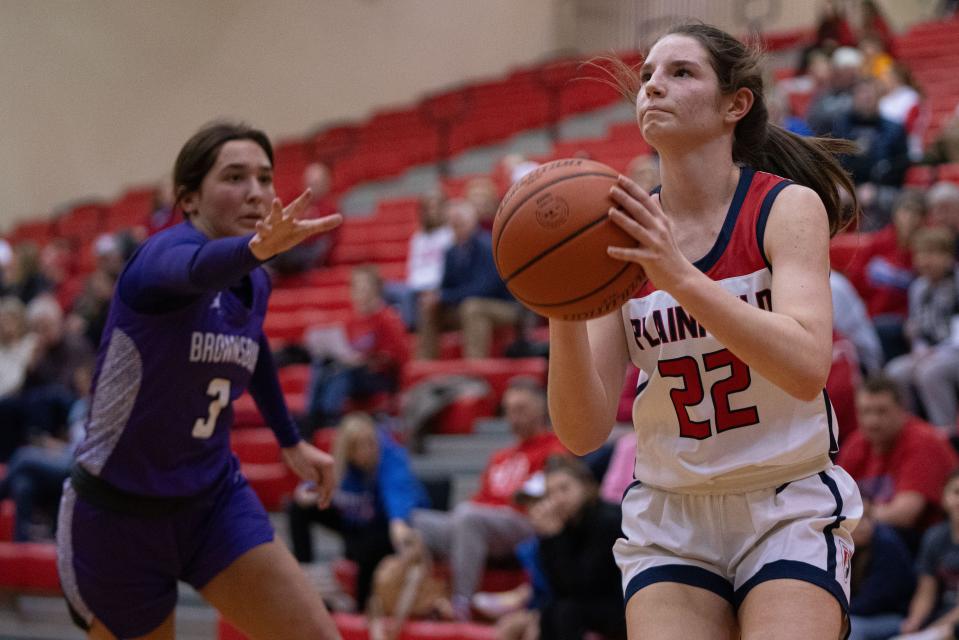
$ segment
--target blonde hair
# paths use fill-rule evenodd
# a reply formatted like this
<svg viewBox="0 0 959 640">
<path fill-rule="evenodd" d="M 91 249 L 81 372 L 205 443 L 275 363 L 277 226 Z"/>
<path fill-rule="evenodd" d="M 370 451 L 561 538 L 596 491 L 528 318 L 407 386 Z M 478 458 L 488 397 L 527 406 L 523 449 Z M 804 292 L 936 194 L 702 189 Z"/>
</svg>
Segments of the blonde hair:
<svg viewBox="0 0 959 640">
<path fill-rule="evenodd" d="M 368 434 L 376 435 L 376 425 L 371 416 L 362 412 L 354 412 L 346 415 L 342 420 L 337 430 L 335 441 L 333 446 L 334 472 L 337 487 L 342 480 L 349 464 L 354 444 L 360 436 Z"/>
</svg>

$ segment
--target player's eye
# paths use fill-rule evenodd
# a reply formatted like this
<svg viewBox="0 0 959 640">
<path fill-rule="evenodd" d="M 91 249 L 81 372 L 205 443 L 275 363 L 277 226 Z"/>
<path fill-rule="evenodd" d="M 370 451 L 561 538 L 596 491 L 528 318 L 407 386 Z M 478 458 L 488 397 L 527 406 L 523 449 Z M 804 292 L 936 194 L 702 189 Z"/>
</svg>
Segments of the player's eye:
<svg viewBox="0 0 959 640">
<path fill-rule="evenodd" d="M 645 83 L 649 81 L 651 77 L 651 73 L 647 72 L 645 72 L 640 75 L 640 81 L 641 83 Z"/>
<path fill-rule="evenodd" d="M 685 67 L 681 67 L 676 70 L 675 75 L 681 77 L 685 77 L 690 76 L 692 75 L 690 71 L 686 68 Z"/>
<path fill-rule="evenodd" d="M 272 184 L 273 180 L 272 174 L 261 174 L 259 177 L 259 182 L 264 185 Z"/>
</svg>

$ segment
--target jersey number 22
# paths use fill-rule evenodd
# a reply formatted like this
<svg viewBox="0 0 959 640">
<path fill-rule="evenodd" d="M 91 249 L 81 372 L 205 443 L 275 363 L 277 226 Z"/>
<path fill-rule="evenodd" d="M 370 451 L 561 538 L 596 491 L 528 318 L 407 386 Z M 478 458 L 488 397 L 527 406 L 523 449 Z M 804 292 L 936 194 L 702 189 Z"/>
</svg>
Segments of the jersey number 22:
<svg viewBox="0 0 959 640">
<path fill-rule="evenodd" d="M 701 355 L 706 372 L 729 366 L 731 375 L 715 382 L 710 389 L 710 395 L 712 400 L 717 433 L 741 427 L 749 426 L 760 422 L 756 405 L 733 410 L 730 406 L 729 395 L 748 389 L 751 382 L 749 367 L 726 349 Z M 681 437 L 704 439 L 712 435 L 711 420 L 693 420 L 689 415 L 688 407 L 700 404 L 705 396 L 701 372 L 698 361 L 691 356 L 675 358 L 658 362 L 659 375 L 663 377 L 677 377 L 683 379 L 684 387 L 670 390 L 670 397 L 676 410 Z"/>
</svg>

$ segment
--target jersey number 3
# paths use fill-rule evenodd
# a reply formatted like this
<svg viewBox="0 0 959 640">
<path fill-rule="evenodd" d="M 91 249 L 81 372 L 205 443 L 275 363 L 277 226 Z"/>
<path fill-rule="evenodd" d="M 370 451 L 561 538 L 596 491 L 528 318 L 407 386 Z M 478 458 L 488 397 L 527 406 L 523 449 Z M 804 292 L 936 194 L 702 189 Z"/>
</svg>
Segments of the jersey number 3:
<svg viewBox="0 0 959 640">
<path fill-rule="evenodd" d="M 741 427 L 757 424 L 759 420 L 757 406 L 752 406 L 731 410 L 729 398 L 731 394 L 746 390 L 751 384 L 749 367 L 727 349 L 701 355 L 704 367 L 708 372 L 729 366 L 730 375 L 715 382 L 710 389 L 710 395 L 712 400 L 717 433 Z M 690 418 L 688 408 L 700 404 L 705 396 L 701 372 L 698 361 L 690 355 L 674 359 L 659 361 L 658 366 L 659 376 L 682 378 L 684 387 L 670 390 L 670 397 L 677 413 L 681 437 L 704 439 L 712 435 L 711 420 L 696 421 Z"/>
<path fill-rule="evenodd" d="M 207 418 L 197 418 L 192 431 L 192 437 L 200 439 L 207 439 L 213 434 L 219 415 L 229 402 L 231 384 L 230 380 L 222 378 L 215 378 L 210 381 L 207 391 L 207 395 L 213 398 L 209 405 Z"/>
</svg>

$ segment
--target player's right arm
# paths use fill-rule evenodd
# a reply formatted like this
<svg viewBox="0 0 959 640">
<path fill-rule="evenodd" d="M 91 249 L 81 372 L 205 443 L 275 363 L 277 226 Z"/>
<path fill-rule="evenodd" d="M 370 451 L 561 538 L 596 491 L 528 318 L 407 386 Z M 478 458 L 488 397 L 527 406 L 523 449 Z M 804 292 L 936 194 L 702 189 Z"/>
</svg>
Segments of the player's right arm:
<svg viewBox="0 0 959 640">
<path fill-rule="evenodd" d="M 581 455 L 596 449 L 606 441 L 613 427 L 625 377 L 628 355 L 621 314 L 614 313 L 585 323 L 550 320 L 550 348 L 548 390 L 549 410 L 555 432 L 564 445 L 574 454 Z"/>
</svg>

